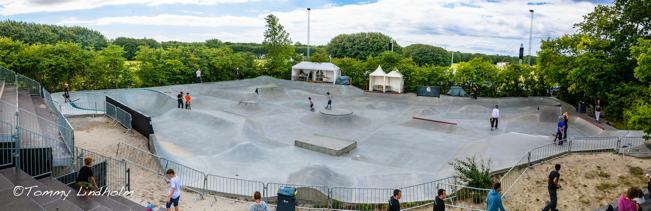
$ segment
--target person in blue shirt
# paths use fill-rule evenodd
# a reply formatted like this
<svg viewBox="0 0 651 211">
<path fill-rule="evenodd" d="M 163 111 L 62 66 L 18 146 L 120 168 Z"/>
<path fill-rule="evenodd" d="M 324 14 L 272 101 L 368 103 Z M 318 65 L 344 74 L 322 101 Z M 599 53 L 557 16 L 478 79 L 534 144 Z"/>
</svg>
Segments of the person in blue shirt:
<svg viewBox="0 0 651 211">
<path fill-rule="evenodd" d="M 493 187 L 489 192 L 487 198 L 487 211 L 505 211 L 505 209 L 503 206 L 500 194 L 501 188 L 501 183 L 498 182 L 493 185 Z"/>
<path fill-rule="evenodd" d="M 556 136 L 554 140 L 554 142 L 555 144 L 557 139 L 558 141 L 558 145 L 562 145 L 564 140 L 563 139 L 563 134 L 565 130 L 565 124 L 563 116 L 562 116 L 558 118 L 560 119 L 559 120 L 557 124 L 557 129 Z"/>
</svg>

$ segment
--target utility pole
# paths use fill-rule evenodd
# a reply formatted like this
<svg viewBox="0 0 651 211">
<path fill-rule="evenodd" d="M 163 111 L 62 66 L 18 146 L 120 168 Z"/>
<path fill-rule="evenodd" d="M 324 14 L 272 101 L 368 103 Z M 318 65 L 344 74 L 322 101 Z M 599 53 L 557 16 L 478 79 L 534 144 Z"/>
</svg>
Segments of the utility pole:
<svg viewBox="0 0 651 211">
<path fill-rule="evenodd" d="M 453 66 L 454 60 L 454 53 L 452 50 L 451 54 L 452 52 L 451 61 L 451 68 Z"/>
<path fill-rule="evenodd" d="M 310 59 L 310 14 L 311 8 L 307 8 L 308 17 L 307 32 L 307 54 L 308 62 Z"/>
<path fill-rule="evenodd" d="M 529 11 L 531 15 L 530 29 L 529 44 L 529 50 L 528 64 L 531 65 L 531 61 L 532 53 L 531 55 L 532 43 L 532 30 L 534 14 L 534 10 L 530 9 Z"/>
</svg>

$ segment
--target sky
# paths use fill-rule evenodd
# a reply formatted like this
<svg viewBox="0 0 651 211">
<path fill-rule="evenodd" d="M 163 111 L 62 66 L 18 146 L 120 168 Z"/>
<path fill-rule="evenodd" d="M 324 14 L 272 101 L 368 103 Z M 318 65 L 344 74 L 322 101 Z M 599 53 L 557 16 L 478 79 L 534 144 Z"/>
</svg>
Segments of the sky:
<svg viewBox="0 0 651 211">
<path fill-rule="evenodd" d="M 293 42 L 307 43 L 308 13 L 306 8 L 310 7 L 310 45 L 325 45 L 337 34 L 363 32 L 381 32 L 392 37 L 402 46 L 418 43 L 436 45 L 451 51 L 512 55 L 517 55 L 521 43 L 525 45 L 525 55 L 528 50 L 531 19 L 530 10 L 534 10 L 532 54 L 539 50 L 540 40 L 557 37 L 574 32 L 573 25 L 578 22 L 598 4 L 612 4 L 610 0 L 404 0 L 179 0 L 0 0 L 0 19 L 73 26 L 83 26 L 99 31 L 110 39 L 118 37 L 151 38 L 161 41 L 202 41 L 215 38 L 231 42 L 262 42 L 265 28 L 264 17 L 270 14 L 276 15 L 289 34 Z"/>
</svg>

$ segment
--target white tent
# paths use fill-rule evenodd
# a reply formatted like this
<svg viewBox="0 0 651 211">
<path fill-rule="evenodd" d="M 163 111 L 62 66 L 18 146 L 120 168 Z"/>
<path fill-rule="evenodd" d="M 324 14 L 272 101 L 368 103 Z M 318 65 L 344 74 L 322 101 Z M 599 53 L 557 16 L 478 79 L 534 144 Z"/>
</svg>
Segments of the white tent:
<svg viewBox="0 0 651 211">
<path fill-rule="evenodd" d="M 369 75 L 369 91 L 373 91 L 375 90 L 385 92 L 386 90 L 386 73 L 382 70 L 381 66 L 378 66 L 378 67 L 375 71 L 370 74 Z"/>
<path fill-rule="evenodd" d="M 403 76 L 397 69 L 394 69 L 394 70 L 387 74 L 386 75 L 386 86 L 390 88 L 388 89 L 393 92 L 402 93 L 404 85 L 404 81 Z"/>
<path fill-rule="evenodd" d="M 323 82 L 335 83 L 337 79 L 341 76 L 341 71 L 339 67 L 331 63 L 326 63 L 304 62 L 300 62 L 292 67 L 292 80 L 310 81 Z"/>
</svg>

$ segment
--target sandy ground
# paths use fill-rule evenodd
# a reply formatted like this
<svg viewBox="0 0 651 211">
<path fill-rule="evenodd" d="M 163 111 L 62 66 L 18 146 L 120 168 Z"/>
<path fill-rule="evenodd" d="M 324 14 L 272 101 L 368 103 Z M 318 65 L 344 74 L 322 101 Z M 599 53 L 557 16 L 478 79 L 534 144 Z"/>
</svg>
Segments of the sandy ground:
<svg viewBox="0 0 651 211">
<path fill-rule="evenodd" d="M 125 133 L 125 129 L 119 126 L 112 124 L 110 119 L 103 117 L 92 118 L 90 117 L 79 117 L 75 118 L 68 118 L 75 131 L 76 146 L 86 149 L 108 156 L 115 157 L 118 143 L 127 143 L 145 150 L 147 149 L 147 139 L 143 136 L 137 133 Z M 131 188 L 134 192 L 134 196 L 130 199 L 144 206 L 149 201 L 157 207 L 164 207 L 164 201 L 167 184 L 165 178 L 149 170 L 142 168 L 135 164 L 129 163 L 131 183 Z M 247 210 L 251 202 L 235 200 L 216 196 L 209 195 L 201 199 L 199 194 L 184 190 L 181 196 L 180 208 L 183 210 Z"/>
<path fill-rule="evenodd" d="M 651 159 L 643 159 L 628 157 L 612 153 L 597 153 L 593 154 L 573 154 L 530 168 L 508 195 L 504 202 L 507 210 L 541 210 L 549 200 L 546 181 L 549 173 L 557 163 L 561 164 L 561 184 L 562 188 L 558 190 L 558 210 L 591 210 L 611 203 L 630 187 L 646 187 L 644 181 L 644 174 L 651 173 Z"/>
</svg>

